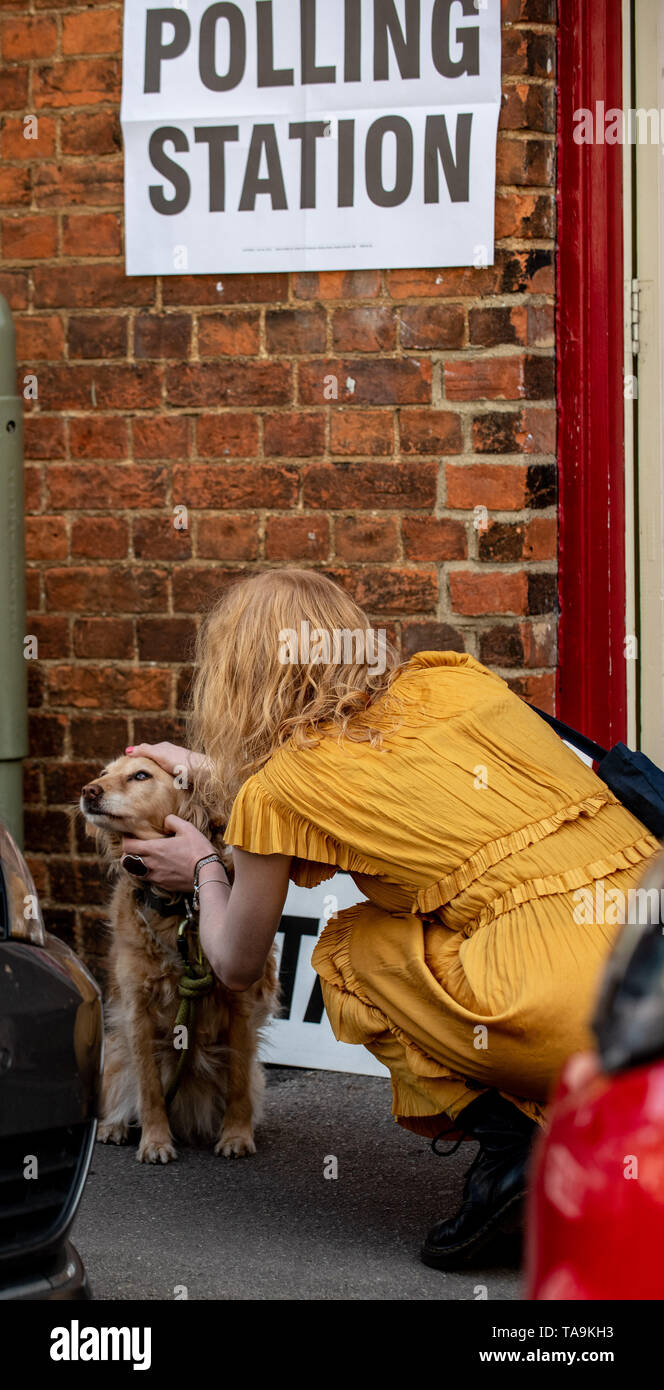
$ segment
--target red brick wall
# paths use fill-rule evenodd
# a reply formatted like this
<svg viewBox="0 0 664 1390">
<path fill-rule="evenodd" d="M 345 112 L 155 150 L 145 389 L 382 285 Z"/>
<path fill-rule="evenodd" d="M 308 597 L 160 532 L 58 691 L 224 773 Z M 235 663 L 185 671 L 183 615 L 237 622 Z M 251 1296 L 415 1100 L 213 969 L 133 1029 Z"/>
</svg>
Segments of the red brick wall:
<svg viewBox="0 0 664 1390">
<path fill-rule="evenodd" d="M 496 266 L 490 268 L 125 279 L 123 271 L 122 154 L 119 115 L 122 5 L 61 0 L 1 0 L 0 288 L 16 312 L 21 384 L 29 373 L 38 379 L 38 401 L 26 400 L 29 631 L 39 639 L 39 659 L 30 662 L 32 756 L 26 767 L 27 844 L 52 925 L 94 958 L 105 884 L 66 814 L 84 779 L 129 741 L 178 735 L 192 639 L 200 613 L 228 579 L 257 565 L 312 564 L 340 579 L 409 652 L 428 647 L 466 649 L 506 677 L 516 691 L 551 708 L 554 686 L 556 553 L 553 315 L 555 0 L 504 0 L 504 97 L 498 146 Z M 339 401 L 325 401 L 322 382 L 332 372 L 340 377 Z M 190 508 L 189 530 L 174 530 L 173 507 Z M 24 139 L 24 115 L 38 116 L 38 140 Z M 474 507 L 488 508 L 488 530 L 475 529 Z"/>
</svg>

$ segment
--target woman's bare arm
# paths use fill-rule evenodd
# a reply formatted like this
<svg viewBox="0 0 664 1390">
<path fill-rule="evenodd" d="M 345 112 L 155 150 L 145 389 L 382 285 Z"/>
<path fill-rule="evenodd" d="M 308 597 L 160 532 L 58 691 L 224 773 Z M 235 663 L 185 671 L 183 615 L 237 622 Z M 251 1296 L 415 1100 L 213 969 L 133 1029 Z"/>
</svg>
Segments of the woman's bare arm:
<svg viewBox="0 0 664 1390">
<path fill-rule="evenodd" d="M 200 873 L 200 936 L 202 946 L 215 974 L 231 990 L 242 991 L 261 978 L 280 921 L 288 887 L 291 857 L 277 854 L 267 855 L 254 854 L 235 848 L 233 854 L 235 875 L 233 886 L 222 882 L 218 865 L 203 866 Z"/>
</svg>

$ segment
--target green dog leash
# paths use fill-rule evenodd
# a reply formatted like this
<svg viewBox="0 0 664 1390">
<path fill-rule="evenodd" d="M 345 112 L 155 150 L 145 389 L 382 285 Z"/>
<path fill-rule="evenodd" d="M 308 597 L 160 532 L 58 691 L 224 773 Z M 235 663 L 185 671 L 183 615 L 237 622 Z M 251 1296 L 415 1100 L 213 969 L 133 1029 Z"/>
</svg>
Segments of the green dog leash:
<svg viewBox="0 0 664 1390">
<path fill-rule="evenodd" d="M 187 1065 L 188 1056 L 193 1042 L 197 1003 L 211 993 L 214 987 L 215 978 L 202 950 L 198 925 L 188 902 L 185 903 L 187 915 L 178 926 L 177 943 L 185 968 L 178 984 L 180 1002 L 174 1027 L 186 1027 L 186 1046 L 181 1049 L 174 1077 L 165 1099 L 167 1108 L 171 1107 Z"/>
</svg>

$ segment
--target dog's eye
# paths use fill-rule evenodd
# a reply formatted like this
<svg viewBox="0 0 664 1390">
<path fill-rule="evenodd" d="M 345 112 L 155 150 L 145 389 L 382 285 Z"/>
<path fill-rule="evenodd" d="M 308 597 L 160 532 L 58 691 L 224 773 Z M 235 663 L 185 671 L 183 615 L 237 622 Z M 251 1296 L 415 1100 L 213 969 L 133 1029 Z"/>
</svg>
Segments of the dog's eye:
<svg viewBox="0 0 664 1390">
<path fill-rule="evenodd" d="M 144 770 L 139 770 L 134 774 L 127 779 L 128 781 L 135 780 L 149 780 L 153 776 Z"/>
</svg>

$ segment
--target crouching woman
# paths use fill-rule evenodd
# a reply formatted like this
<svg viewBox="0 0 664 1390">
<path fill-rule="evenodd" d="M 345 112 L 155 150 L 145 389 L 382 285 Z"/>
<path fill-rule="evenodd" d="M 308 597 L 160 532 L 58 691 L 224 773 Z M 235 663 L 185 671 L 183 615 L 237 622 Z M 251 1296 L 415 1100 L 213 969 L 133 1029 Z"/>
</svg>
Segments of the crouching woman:
<svg viewBox="0 0 664 1390">
<path fill-rule="evenodd" d="M 136 747 L 170 770 L 187 761 L 234 849 L 235 875 L 232 889 L 215 859 L 200 868 L 200 928 L 203 947 L 215 972 L 231 989 L 242 990 L 260 976 L 280 921 L 289 881 L 309 887 L 345 869 L 367 900 L 330 919 L 312 955 L 336 1038 L 367 1047 L 391 1073 L 394 1119 L 410 1131 L 432 1137 L 444 1128 L 480 1141 L 480 1151 L 468 1173 L 461 1210 L 431 1227 L 421 1251 L 424 1262 L 446 1270 L 469 1261 L 498 1235 L 518 1223 L 531 1138 L 544 1121 L 546 1101 L 566 1057 L 590 1044 L 587 1022 L 600 973 L 618 928 L 578 912 L 578 890 L 597 883 L 627 892 L 660 844 L 617 800 L 608 788 L 503 681 L 468 654 L 423 651 L 401 665 L 377 640 L 363 611 L 331 580 L 309 571 L 284 570 L 242 580 L 224 595 L 200 633 L 190 732 L 194 753 L 165 744 Z M 191 889 L 195 865 L 211 851 L 207 841 L 183 821 L 172 839 L 139 846 L 151 879 L 171 888 Z"/>
</svg>

